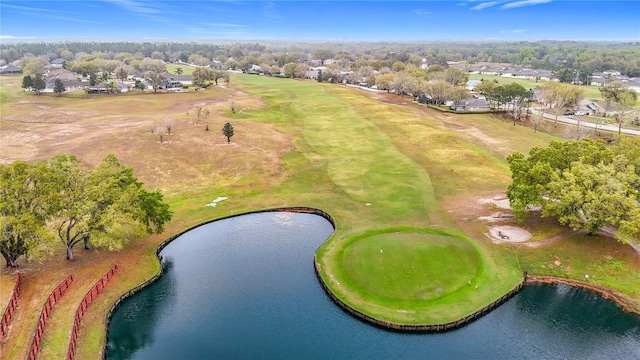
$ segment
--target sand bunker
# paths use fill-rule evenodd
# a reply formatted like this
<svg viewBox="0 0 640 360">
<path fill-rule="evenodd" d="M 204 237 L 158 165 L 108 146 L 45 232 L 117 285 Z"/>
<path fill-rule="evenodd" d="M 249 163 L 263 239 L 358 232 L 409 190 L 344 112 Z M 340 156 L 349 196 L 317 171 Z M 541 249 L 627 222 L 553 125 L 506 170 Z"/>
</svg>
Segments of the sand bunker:
<svg viewBox="0 0 640 360">
<path fill-rule="evenodd" d="M 525 242 L 531 238 L 531 234 L 526 230 L 519 227 L 508 225 L 497 225 L 489 228 L 489 234 L 492 239 L 499 242 Z"/>
</svg>

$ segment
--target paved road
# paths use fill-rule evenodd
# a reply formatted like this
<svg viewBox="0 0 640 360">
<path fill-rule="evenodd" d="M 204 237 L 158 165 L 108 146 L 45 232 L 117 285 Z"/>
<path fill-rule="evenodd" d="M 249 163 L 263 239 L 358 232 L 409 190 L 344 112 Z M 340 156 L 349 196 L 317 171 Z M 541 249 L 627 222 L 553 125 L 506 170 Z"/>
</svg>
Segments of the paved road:
<svg viewBox="0 0 640 360">
<path fill-rule="evenodd" d="M 585 127 L 592 128 L 596 130 L 607 131 L 618 133 L 618 125 L 606 125 L 584 121 L 580 121 L 580 125 Z M 558 116 L 558 121 L 563 123 L 577 125 L 579 121 L 566 116 Z M 621 132 L 629 135 L 640 136 L 640 130 L 626 129 L 622 128 Z M 544 118 L 549 119 L 555 121 L 556 116 L 552 114 L 544 113 Z M 539 115 L 540 111 L 533 109 L 532 112 L 535 115 Z"/>
</svg>

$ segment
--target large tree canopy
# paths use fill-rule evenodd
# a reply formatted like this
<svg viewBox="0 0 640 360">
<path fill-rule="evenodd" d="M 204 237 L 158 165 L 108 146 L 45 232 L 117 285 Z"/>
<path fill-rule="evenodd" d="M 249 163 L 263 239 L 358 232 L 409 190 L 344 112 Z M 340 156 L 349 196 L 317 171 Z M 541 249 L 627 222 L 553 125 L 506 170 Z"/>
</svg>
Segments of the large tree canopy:
<svg viewBox="0 0 640 360">
<path fill-rule="evenodd" d="M 542 217 L 550 216 L 555 218 L 562 224 L 594 234 L 606 226 L 614 227 L 616 238 L 624 242 L 637 239 L 640 228 L 640 170 L 638 148 L 640 148 L 640 138 L 626 138 L 608 147 L 604 142 L 588 140 L 565 142 L 552 142 L 547 148 L 533 148 L 526 159 L 523 154 L 517 152 L 510 155 L 508 159 L 512 173 L 512 184 L 508 187 L 507 194 L 517 219 L 522 220 L 533 206 L 542 206 Z"/>
<path fill-rule="evenodd" d="M 171 219 L 171 213 L 159 190 L 149 191 L 142 188 L 142 184 L 133 175 L 132 169 L 121 165 L 113 155 L 108 156 L 91 170 L 87 171 L 74 156 L 60 155 L 49 160 L 33 164 L 21 162 L 0 166 L 1 193 L 0 206 L 0 250 L 9 266 L 17 266 L 17 258 L 22 255 L 32 255 L 48 248 L 54 232 L 65 247 L 67 259 L 73 260 L 73 248 L 82 241 L 87 249 L 91 240 L 91 245 L 111 250 L 119 249 L 127 242 L 146 233 L 161 233 L 164 229 L 164 224 Z"/>
<path fill-rule="evenodd" d="M 22 255 L 36 258 L 50 250 L 50 245 L 54 239 L 45 227 L 49 214 L 53 211 L 51 199 L 55 184 L 55 180 L 47 170 L 46 163 L 43 161 L 33 164 L 20 160 L 8 165 L 0 165 L 0 251 L 5 259 L 7 266 L 17 267 L 17 259 Z"/>
</svg>

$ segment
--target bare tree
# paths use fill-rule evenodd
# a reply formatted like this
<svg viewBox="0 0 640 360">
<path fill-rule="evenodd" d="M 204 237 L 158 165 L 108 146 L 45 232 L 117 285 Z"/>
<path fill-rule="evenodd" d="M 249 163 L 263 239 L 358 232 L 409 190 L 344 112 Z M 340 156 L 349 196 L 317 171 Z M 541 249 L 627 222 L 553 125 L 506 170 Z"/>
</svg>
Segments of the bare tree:
<svg viewBox="0 0 640 360">
<path fill-rule="evenodd" d="M 167 134 L 167 130 L 165 126 L 157 126 L 154 131 L 159 137 L 161 143 L 163 143 L 163 139 L 166 134 Z"/>
<path fill-rule="evenodd" d="M 443 105 L 448 98 L 450 93 L 455 89 L 451 84 L 444 80 L 433 80 L 435 81 L 430 81 L 425 89 L 425 93 L 429 96 L 436 105 Z"/>
<path fill-rule="evenodd" d="M 145 79 L 152 87 L 155 93 L 166 81 L 166 79 L 163 73 L 159 73 L 154 71 L 150 71 L 145 74 Z"/>
<path fill-rule="evenodd" d="M 144 59 L 138 66 L 141 70 L 145 71 L 145 80 L 151 85 L 155 93 L 158 88 L 166 82 L 165 76 L 163 75 L 166 70 L 166 65 L 163 61 L 159 60 L 151 59 Z"/>
<path fill-rule="evenodd" d="M 573 85 L 554 82 L 550 81 L 540 87 L 541 97 L 545 103 L 549 104 L 549 107 L 553 107 L 553 112 L 555 115 L 555 119 L 554 126 L 557 126 L 558 116 L 564 113 L 569 108 L 578 104 L 583 97 L 583 89 Z"/>
<path fill-rule="evenodd" d="M 324 66 L 324 61 L 333 57 L 333 53 L 334 52 L 329 49 L 320 48 L 313 51 L 312 54 L 313 57 L 320 60 L 322 65 Z"/>
<path fill-rule="evenodd" d="M 451 90 L 448 95 L 449 100 L 453 101 L 455 105 L 458 105 L 462 103 L 466 100 L 469 99 L 470 95 L 466 88 L 465 88 L 461 86 L 454 86 Z"/>
<path fill-rule="evenodd" d="M 198 87 L 196 88 L 204 87 L 204 85 L 208 82 L 213 80 L 215 76 L 215 71 L 209 68 L 198 68 L 194 70 L 192 75 L 193 79 L 192 83 Z M 216 79 L 216 83 L 217 85 L 217 81 Z"/>
<path fill-rule="evenodd" d="M 615 119 L 618 127 L 619 134 L 621 134 L 622 126 L 626 121 L 628 112 L 624 111 L 632 108 L 637 101 L 637 93 L 621 81 L 614 81 L 599 88 L 600 93 L 606 101 L 606 108 L 615 112 Z"/>
<path fill-rule="evenodd" d="M 540 125 L 544 122 L 544 112 L 542 111 L 540 111 L 540 116 L 533 116 L 531 119 L 532 124 L 534 128 L 534 133 L 536 133 L 539 126 Z"/>
<path fill-rule="evenodd" d="M 564 136 L 567 138 L 571 139 L 578 140 L 578 141 L 588 137 L 591 131 L 588 127 L 582 125 L 582 124 L 581 120 L 577 120 L 576 126 L 574 127 L 568 127 L 564 132 Z"/>
<path fill-rule="evenodd" d="M 175 124 L 175 120 L 173 119 L 165 119 L 162 124 L 165 129 L 167 130 L 167 134 L 171 136 L 171 132 Z"/>
<path fill-rule="evenodd" d="M 201 116 L 203 115 L 203 108 L 201 107 L 197 107 L 196 110 L 196 123 L 198 123 L 199 124 Z"/>
<path fill-rule="evenodd" d="M 229 77 L 229 73 L 227 71 L 221 70 L 213 70 L 213 80 L 214 80 L 216 85 L 218 85 L 218 80 L 221 79 L 225 80 L 225 79 Z"/>
<path fill-rule="evenodd" d="M 394 90 L 397 95 L 401 97 L 410 93 L 413 87 L 414 79 L 409 73 L 403 71 L 398 73 L 393 80 L 390 85 L 392 90 Z"/>
<path fill-rule="evenodd" d="M 450 68 L 445 71 L 444 79 L 452 85 L 457 86 L 462 83 L 466 83 L 468 80 L 469 76 L 465 71 L 458 69 L 454 68 Z"/>
</svg>

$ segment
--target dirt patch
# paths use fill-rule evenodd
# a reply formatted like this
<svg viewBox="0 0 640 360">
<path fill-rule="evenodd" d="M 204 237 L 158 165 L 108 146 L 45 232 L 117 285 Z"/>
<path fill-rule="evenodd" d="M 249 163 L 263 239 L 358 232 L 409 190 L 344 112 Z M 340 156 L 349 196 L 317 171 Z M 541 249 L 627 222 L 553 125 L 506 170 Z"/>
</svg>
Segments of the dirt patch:
<svg viewBox="0 0 640 360">
<path fill-rule="evenodd" d="M 82 99 L 61 98 L 44 96 L 27 99 L 2 107 L 0 142 L 3 146 L 0 152 L 0 163 L 9 163 L 16 160 L 38 161 L 59 154 L 75 154 L 86 166 L 93 166 L 109 154 L 114 154 L 121 163 L 134 169 L 137 177 L 149 188 L 169 189 L 180 183 L 180 188 L 190 188 L 207 183 L 226 185 L 240 179 L 259 179 L 272 185 L 281 181 L 285 174 L 281 162 L 282 155 L 295 149 L 290 136 L 277 130 L 275 125 L 241 120 L 229 113 L 232 100 L 238 109 L 257 108 L 263 105 L 260 99 L 235 89 L 212 88 L 204 91 L 175 94 L 145 94 L 137 96 L 99 96 Z M 164 136 L 163 143 L 150 131 L 166 119 L 174 119 L 174 125 L 170 135 Z M 231 122 L 236 130 L 230 146 L 220 131 L 225 122 Z M 199 106 L 207 110 L 209 115 L 198 120 L 194 110 Z"/>
<path fill-rule="evenodd" d="M 508 198 L 502 194 L 498 194 L 490 198 L 481 198 L 477 200 L 480 204 L 490 204 L 498 208 L 507 210 L 511 210 L 511 208 L 510 203 Z"/>
<path fill-rule="evenodd" d="M 494 242 L 525 242 L 531 238 L 532 234 L 528 231 L 522 228 L 510 225 L 496 225 L 489 228 L 489 235 Z"/>
</svg>

